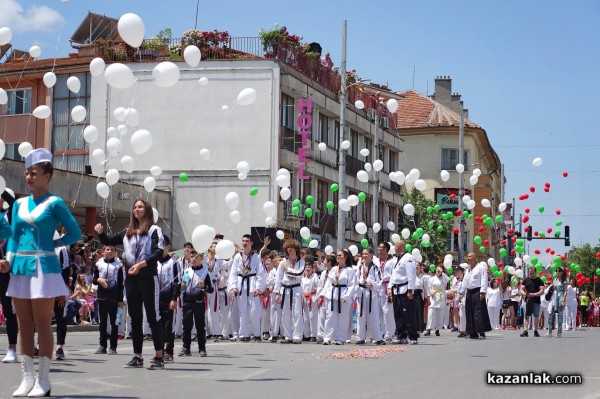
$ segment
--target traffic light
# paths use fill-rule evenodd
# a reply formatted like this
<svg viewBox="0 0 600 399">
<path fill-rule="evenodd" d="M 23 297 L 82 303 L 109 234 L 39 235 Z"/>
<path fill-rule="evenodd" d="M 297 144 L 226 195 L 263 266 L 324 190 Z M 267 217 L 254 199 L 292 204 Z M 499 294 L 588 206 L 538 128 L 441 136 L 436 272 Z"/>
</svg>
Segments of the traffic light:
<svg viewBox="0 0 600 399">
<path fill-rule="evenodd" d="M 570 246 L 570 226 L 566 225 L 568 226 L 565 226 L 565 238 L 564 245 L 566 246 Z"/>
<path fill-rule="evenodd" d="M 527 231 L 527 239 L 528 241 L 532 241 L 532 231 L 533 229 L 531 225 L 529 225 Z"/>
</svg>

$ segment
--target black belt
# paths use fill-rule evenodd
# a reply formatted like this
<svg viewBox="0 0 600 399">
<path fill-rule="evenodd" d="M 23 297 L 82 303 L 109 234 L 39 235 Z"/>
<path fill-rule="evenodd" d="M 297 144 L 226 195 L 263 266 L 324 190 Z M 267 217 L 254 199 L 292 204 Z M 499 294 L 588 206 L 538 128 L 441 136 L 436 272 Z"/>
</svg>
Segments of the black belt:
<svg viewBox="0 0 600 399">
<path fill-rule="evenodd" d="M 286 292 L 289 288 L 292 292 L 290 294 L 290 310 L 294 309 L 293 308 L 293 288 L 300 287 L 301 285 L 299 282 L 298 284 L 294 284 L 290 285 L 282 284 L 283 289 L 284 288 L 282 296 L 281 307 L 282 309 L 284 304 L 286 295 Z"/>
<path fill-rule="evenodd" d="M 228 306 L 228 297 L 227 292 L 225 292 L 225 306 Z M 226 291 L 226 290 L 227 288 L 228 287 L 224 287 L 222 288 L 218 288 L 217 291 L 222 292 L 222 291 Z"/>
<path fill-rule="evenodd" d="M 422 289 L 415 289 L 414 292 L 414 294 L 418 294 L 416 293 L 420 294 L 422 293 Z"/>
<path fill-rule="evenodd" d="M 391 288 L 392 290 L 392 294 L 399 295 L 399 288 L 403 286 L 408 285 L 408 282 L 404 282 L 406 283 L 397 284 L 393 284 Z M 397 292 L 394 294 L 394 289 Z"/>
<path fill-rule="evenodd" d="M 246 282 L 246 285 L 247 297 L 249 297 L 249 278 L 251 277 L 255 277 L 256 275 L 256 273 L 253 273 L 249 274 L 240 276 L 242 277 L 242 279 L 240 287 L 240 294 L 243 292 L 244 282 Z"/>
<path fill-rule="evenodd" d="M 344 288 L 348 286 L 346 285 L 339 285 L 339 284 L 333 286 L 333 289 L 338 289 L 338 313 L 341 313 L 341 288 Z M 329 310 L 333 311 L 334 307 L 333 302 L 333 292 L 332 294 L 331 309 Z"/>
<path fill-rule="evenodd" d="M 368 289 L 369 293 L 369 314 L 371 313 L 372 305 L 372 292 L 370 288 L 367 285 L 363 284 L 359 284 L 359 287 L 364 289 Z M 363 313 L 363 300 L 365 293 L 364 295 L 364 291 L 362 297 L 361 295 L 360 308 L 360 312 L 359 317 L 362 317 Z"/>
<path fill-rule="evenodd" d="M 473 294 L 480 291 L 481 287 L 475 287 L 477 288 L 468 289 L 467 292 L 471 294 Z"/>
</svg>

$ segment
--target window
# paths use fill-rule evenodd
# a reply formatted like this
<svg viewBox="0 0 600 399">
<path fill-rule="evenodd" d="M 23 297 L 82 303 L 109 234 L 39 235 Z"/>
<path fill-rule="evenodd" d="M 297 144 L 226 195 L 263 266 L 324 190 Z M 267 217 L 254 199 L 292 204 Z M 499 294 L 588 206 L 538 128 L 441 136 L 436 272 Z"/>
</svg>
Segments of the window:
<svg viewBox="0 0 600 399">
<path fill-rule="evenodd" d="M 337 150 L 339 147 L 340 126 L 340 123 L 336 121 L 334 124 L 334 127 L 333 134 L 328 136 L 327 145 Z"/>
<path fill-rule="evenodd" d="M 456 166 L 459 162 L 459 149 L 453 149 L 442 149 L 442 155 L 441 170 L 454 170 Z M 465 172 L 469 170 L 469 161 L 470 157 L 469 154 L 469 150 L 464 150 L 463 156 L 464 156 L 463 162 L 462 162 L 465 168 Z"/>
<path fill-rule="evenodd" d="M 397 159 L 398 153 L 390 149 L 389 148 L 389 153 L 386 172 L 390 173 L 397 170 Z"/>
<path fill-rule="evenodd" d="M 290 129 L 294 130 L 294 100 L 292 97 L 282 94 L 281 109 L 281 125 Z"/>
<path fill-rule="evenodd" d="M 373 148 L 373 140 L 367 137 L 364 138 L 365 142 L 365 147 L 369 152 L 369 156 L 373 156 L 372 152 Z M 369 158 L 364 156 L 365 160 L 368 160 Z"/>
<path fill-rule="evenodd" d="M 6 144 L 6 151 L 4 157 L 4 158 L 19 161 L 24 161 L 24 158 L 19 154 L 18 149 L 18 148 L 21 143 L 13 143 L 9 144 Z"/>
<path fill-rule="evenodd" d="M 2 107 L 2 115 L 20 115 L 27 114 L 31 113 L 31 102 L 32 88 L 23 88 L 25 89 L 8 90 L 6 91 L 8 96 L 8 103 Z"/>
<path fill-rule="evenodd" d="M 459 245 L 458 236 L 457 234 L 450 234 L 450 236 L 448 239 L 448 250 L 454 252 L 458 252 Z M 468 247 L 470 242 L 469 237 L 469 231 L 464 230 L 463 235 L 463 253 L 466 254 L 470 251 Z"/>
<path fill-rule="evenodd" d="M 359 138 L 358 132 L 351 130 L 351 150 L 350 154 L 355 158 L 358 158 L 359 153 L 359 149 L 358 136 Z"/>
<path fill-rule="evenodd" d="M 52 115 L 52 150 L 54 155 L 53 164 L 55 168 L 79 172 L 84 171 L 85 165 L 88 164 L 88 154 L 83 137 L 83 131 L 85 127 L 89 122 L 89 108 L 91 92 L 91 76 L 88 72 L 69 75 L 61 75 L 57 76 L 57 82 L 53 90 Z M 87 113 L 86 119 L 81 122 L 76 122 L 72 121 L 70 113 L 73 108 L 78 105 L 85 106 Z M 77 77 L 81 83 L 81 88 L 79 93 L 72 93 L 67 87 L 67 79 L 72 76 Z"/>
<path fill-rule="evenodd" d="M 329 130 L 329 118 L 323 114 L 319 114 L 319 133 L 318 137 L 315 141 L 322 142 L 328 142 Z"/>
</svg>

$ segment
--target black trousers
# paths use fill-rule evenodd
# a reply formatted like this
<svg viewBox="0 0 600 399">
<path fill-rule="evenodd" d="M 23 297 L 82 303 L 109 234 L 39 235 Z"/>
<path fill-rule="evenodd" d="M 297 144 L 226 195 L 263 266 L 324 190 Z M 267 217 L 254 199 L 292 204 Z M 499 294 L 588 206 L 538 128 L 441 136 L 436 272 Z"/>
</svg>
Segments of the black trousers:
<svg viewBox="0 0 600 399">
<path fill-rule="evenodd" d="M 415 323 L 418 332 L 423 332 L 426 326 L 424 322 L 424 301 L 422 295 L 422 290 L 414 290 L 414 295 L 413 299 L 415 302 L 415 319 L 416 317 Z"/>
<path fill-rule="evenodd" d="M 159 293 L 157 276 L 138 275 L 136 276 L 127 276 L 125 283 L 126 294 L 129 314 L 131 318 L 131 332 L 134 354 L 142 353 L 143 345 L 143 308 L 146 312 L 146 318 L 151 330 L 154 347 L 155 351 L 163 351 L 164 341 L 162 325 L 159 322 L 160 318 L 159 309 Z"/>
<path fill-rule="evenodd" d="M 394 319 L 396 327 L 396 336 L 400 339 L 404 339 L 417 340 L 419 336 L 417 331 L 416 322 L 416 318 L 415 299 L 409 300 L 406 294 L 394 294 L 392 299 L 394 314 Z"/>
<path fill-rule="evenodd" d="M 110 300 L 103 300 L 101 299 L 97 301 L 98 305 L 99 319 L 99 334 L 100 332 L 99 343 L 100 346 L 106 348 L 108 336 L 107 329 L 107 323 L 110 319 L 111 330 L 110 337 L 110 349 L 117 349 L 118 339 L 118 327 L 116 324 L 116 320 L 118 308 L 118 302 Z"/>
<path fill-rule="evenodd" d="M 466 325 L 466 333 L 472 336 L 487 332 L 492 330 L 486 303 L 485 299 L 481 300 L 480 297 L 480 287 L 467 290 L 465 305 Z"/>
<path fill-rule="evenodd" d="M 199 350 L 205 350 L 206 346 L 205 315 L 205 301 L 185 300 L 183 304 L 183 332 L 182 336 L 183 346 L 185 349 L 190 350 L 191 344 L 191 330 L 195 322 Z"/>
<path fill-rule="evenodd" d="M 6 295 L 7 290 L 10 279 L 10 273 L 0 273 L 0 300 L 2 307 L 6 325 L 6 330 L 8 338 L 9 345 L 17 345 L 18 328 L 18 324 L 17 319 L 12 306 L 12 298 L 7 296 Z"/>
<path fill-rule="evenodd" d="M 54 313 L 56 324 L 57 341 L 57 345 L 64 345 L 66 337 L 67 331 L 67 321 L 64 312 L 65 312 L 66 300 L 64 306 L 58 306 L 58 299 L 55 299 L 54 306 Z"/>
<path fill-rule="evenodd" d="M 161 320 L 160 320 L 163 330 L 165 345 L 165 352 L 173 356 L 174 350 L 174 343 L 175 335 L 173 329 L 173 319 L 174 311 L 169 309 L 169 305 L 172 298 L 170 295 L 166 297 L 160 297 L 160 312 Z"/>
</svg>

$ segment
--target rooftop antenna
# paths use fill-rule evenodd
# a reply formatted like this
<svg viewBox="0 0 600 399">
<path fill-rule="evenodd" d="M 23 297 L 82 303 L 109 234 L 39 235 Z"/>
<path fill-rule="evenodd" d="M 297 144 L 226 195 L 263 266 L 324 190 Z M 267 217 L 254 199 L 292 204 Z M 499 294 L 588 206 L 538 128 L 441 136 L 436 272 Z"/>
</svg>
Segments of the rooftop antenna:
<svg viewBox="0 0 600 399">
<path fill-rule="evenodd" d="M 196 30 L 197 28 L 198 15 L 199 7 L 199 1 L 201 0 L 197 0 L 196 14 L 195 21 L 194 29 Z"/>
<path fill-rule="evenodd" d="M 427 82 L 426 95 L 429 96 L 428 89 L 428 83 L 429 83 L 427 79 Z"/>
<path fill-rule="evenodd" d="M 414 90 L 415 84 L 415 76 L 416 68 L 413 64 L 413 68 L 412 83 L 412 90 Z"/>
</svg>

